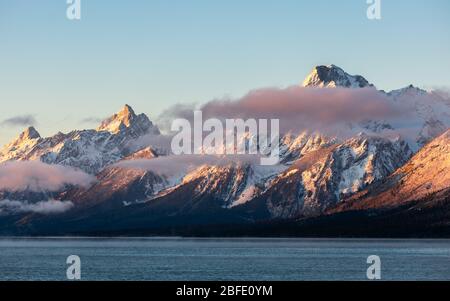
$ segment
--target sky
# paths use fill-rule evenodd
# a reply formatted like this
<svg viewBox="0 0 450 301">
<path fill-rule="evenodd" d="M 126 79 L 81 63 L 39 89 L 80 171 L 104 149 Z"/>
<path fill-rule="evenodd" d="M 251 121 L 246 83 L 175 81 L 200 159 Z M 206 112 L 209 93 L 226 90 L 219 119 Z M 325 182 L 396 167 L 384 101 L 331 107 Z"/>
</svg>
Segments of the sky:
<svg viewBox="0 0 450 301">
<path fill-rule="evenodd" d="M 381 20 L 369 20 L 366 16 L 367 0 L 317 0 L 311 1 L 289 0 L 95 0 L 81 0 L 81 20 L 71 21 L 66 18 L 67 0 L 0 0 L 0 144 L 3 145 L 18 135 L 31 122 L 44 137 L 60 131 L 67 132 L 73 129 L 95 128 L 99 119 L 110 116 L 128 102 L 138 113 L 144 112 L 153 120 L 164 110 L 176 104 L 205 103 L 213 99 L 224 97 L 239 97 L 254 89 L 268 87 L 283 88 L 300 83 L 315 65 L 335 64 L 352 74 L 361 74 L 381 89 L 390 90 L 411 84 L 428 89 L 450 87 L 450 0 L 381 0 Z"/>
</svg>

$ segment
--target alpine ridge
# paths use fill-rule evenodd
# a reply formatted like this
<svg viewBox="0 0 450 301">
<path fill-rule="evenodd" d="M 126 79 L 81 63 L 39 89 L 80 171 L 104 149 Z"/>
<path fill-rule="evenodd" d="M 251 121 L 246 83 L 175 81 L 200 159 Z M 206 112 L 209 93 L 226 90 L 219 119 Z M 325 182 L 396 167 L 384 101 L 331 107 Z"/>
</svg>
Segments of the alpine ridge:
<svg viewBox="0 0 450 301">
<path fill-rule="evenodd" d="M 426 145 L 405 164 L 398 169 L 382 182 L 372 186 L 351 197 L 340 205 L 336 210 L 359 210 L 363 209 L 393 207 L 426 197 L 427 196 L 450 188 L 450 129 L 443 134 L 436 138 Z"/>
<path fill-rule="evenodd" d="M 50 164 L 57 164 L 69 166 L 81 169 L 87 173 L 96 174 L 103 168 L 108 165 L 112 164 L 131 154 L 130 143 L 142 136 L 149 134 L 158 135 L 160 134 L 159 130 L 148 118 L 145 114 L 136 115 L 130 106 L 126 106 L 118 113 L 105 120 L 96 130 L 76 130 L 66 134 L 60 132 L 53 136 L 45 138 L 41 138 L 37 131 L 32 126 L 24 131 L 18 138 L 0 150 L 0 163 L 5 161 L 38 160 Z"/>
<path fill-rule="evenodd" d="M 6 164 L 11 168 L 17 162 L 35 161 L 47 165 L 73 169 L 92 180 L 89 185 L 68 184 L 54 189 L 13 191 L 0 182 L 0 235 L 89 235 L 93 233 L 112 234 L 177 234 L 189 229 L 207 234 L 214 229 L 220 229 L 219 233 L 226 233 L 229 226 L 235 228 L 250 227 L 273 229 L 286 222 L 289 226 L 281 235 L 297 229 L 295 235 L 302 235 L 306 229 L 312 229 L 318 233 L 336 233 L 334 229 L 343 229 L 338 235 L 350 235 L 368 226 L 369 221 L 376 220 L 390 223 L 396 214 L 405 218 L 405 225 L 419 232 L 429 230 L 427 221 L 444 228 L 443 233 L 450 233 L 450 214 L 444 213 L 450 210 L 450 102 L 441 95 L 412 86 L 387 92 L 380 90 L 360 75 L 351 75 L 335 65 L 316 66 L 298 89 L 327 89 L 318 92 L 373 92 L 390 103 L 405 110 L 406 117 L 401 119 L 373 119 L 340 125 L 346 136 L 333 135 L 326 131 L 302 129 L 282 133 L 279 140 L 280 160 L 276 166 L 261 166 L 245 157 L 238 156 L 226 159 L 221 156 L 206 159 L 203 155 L 196 159 L 172 155 L 169 149 L 162 149 L 160 141 L 169 141 L 171 136 L 160 132 L 159 128 L 144 113 L 138 114 L 127 104 L 118 112 L 103 121 L 94 129 L 79 130 L 42 137 L 34 127 L 27 128 L 15 139 L 0 149 L 0 179 Z M 50 214 L 40 211 L 23 210 L 47 202 L 58 210 Z"/>
</svg>

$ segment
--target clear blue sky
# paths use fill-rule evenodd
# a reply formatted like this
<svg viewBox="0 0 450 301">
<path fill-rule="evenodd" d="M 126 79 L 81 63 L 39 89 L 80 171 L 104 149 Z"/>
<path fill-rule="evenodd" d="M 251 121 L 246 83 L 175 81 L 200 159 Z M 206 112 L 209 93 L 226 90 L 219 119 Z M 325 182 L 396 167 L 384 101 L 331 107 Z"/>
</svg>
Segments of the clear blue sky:
<svg viewBox="0 0 450 301">
<path fill-rule="evenodd" d="M 287 86 L 299 83 L 314 65 L 334 63 L 351 73 L 361 74 L 380 88 L 388 90 L 412 83 L 425 88 L 450 86 L 450 0 L 382 0 L 382 21 L 369 21 L 366 17 L 367 0 L 316 0 L 312 1 L 284 0 L 82 0 L 82 18 L 79 22 L 66 20 L 66 0 L 0 0 L 0 121 L 19 115 L 32 114 L 38 121 L 36 128 L 44 135 L 50 135 L 59 130 L 66 131 L 76 128 L 91 128 L 97 125 L 79 122 L 86 117 L 105 117 L 120 109 L 125 102 L 154 118 L 164 109 L 176 103 L 205 102 L 217 97 L 228 96 L 238 97 L 251 89 L 270 86 Z M 0 144 L 4 144 L 19 133 L 23 128 L 0 125 Z"/>
</svg>

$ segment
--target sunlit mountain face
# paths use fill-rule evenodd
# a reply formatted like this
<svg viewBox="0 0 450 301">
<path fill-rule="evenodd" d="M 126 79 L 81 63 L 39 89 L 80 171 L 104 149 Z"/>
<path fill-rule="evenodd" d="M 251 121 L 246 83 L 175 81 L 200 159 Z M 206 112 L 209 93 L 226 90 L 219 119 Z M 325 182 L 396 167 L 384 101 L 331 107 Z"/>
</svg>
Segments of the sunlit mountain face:
<svg viewBox="0 0 450 301">
<path fill-rule="evenodd" d="M 223 118 L 223 112 L 235 117 L 280 118 L 281 135 L 277 141 L 280 151 L 279 163 L 272 166 L 261 166 L 258 161 L 245 156 L 174 155 L 169 144 L 173 135 L 164 133 L 144 114 L 136 114 L 130 105 L 126 105 L 117 113 L 101 122 L 96 129 L 76 130 L 43 138 L 34 127 L 29 127 L 15 139 L 0 150 L 0 234 L 25 234 L 60 235 L 70 233 L 132 233 L 137 230 L 150 233 L 187 226 L 195 228 L 207 225 L 236 225 L 244 227 L 282 222 L 296 223 L 324 219 L 323 226 L 327 227 L 329 219 L 354 212 L 371 213 L 382 217 L 390 211 L 407 212 L 406 219 L 421 221 L 424 231 L 432 231 L 433 225 L 449 225 L 449 214 L 433 214 L 438 211 L 447 210 L 450 194 L 449 147 L 450 101 L 441 94 L 410 86 L 389 92 L 379 90 L 361 75 L 352 75 L 334 65 L 315 67 L 301 85 L 284 89 L 260 89 L 232 101 L 206 103 L 202 108 L 206 117 Z M 341 231 L 351 234 L 351 229 L 360 226 L 361 220 L 349 218 L 349 227 Z M 421 208 L 415 211 L 407 211 L 411 208 Z"/>
</svg>

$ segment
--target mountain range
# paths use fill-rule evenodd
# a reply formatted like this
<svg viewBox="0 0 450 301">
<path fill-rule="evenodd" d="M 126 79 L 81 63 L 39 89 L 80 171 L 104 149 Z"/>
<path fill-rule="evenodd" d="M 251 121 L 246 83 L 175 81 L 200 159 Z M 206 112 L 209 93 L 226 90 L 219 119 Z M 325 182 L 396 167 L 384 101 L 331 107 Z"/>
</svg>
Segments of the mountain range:
<svg viewBox="0 0 450 301">
<path fill-rule="evenodd" d="M 450 102 L 442 95 L 410 86 L 389 92 L 379 90 L 361 75 L 351 75 L 335 65 L 315 67 L 302 83 L 302 89 L 333 89 L 337 91 L 362 89 L 373 91 L 394 106 L 405 110 L 406 120 L 396 118 L 370 119 L 338 125 L 346 135 L 332 135 L 327 131 L 291 129 L 280 137 L 280 163 L 275 166 L 262 166 L 250 157 L 172 156 L 167 141 L 171 140 L 144 114 L 136 114 L 129 105 L 103 122 L 95 129 L 74 131 L 43 138 L 34 127 L 29 127 L 15 139 L 0 150 L 0 235 L 202 235 L 351 236 L 450 236 L 449 200 L 450 196 Z"/>
</svg>

